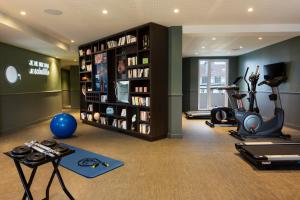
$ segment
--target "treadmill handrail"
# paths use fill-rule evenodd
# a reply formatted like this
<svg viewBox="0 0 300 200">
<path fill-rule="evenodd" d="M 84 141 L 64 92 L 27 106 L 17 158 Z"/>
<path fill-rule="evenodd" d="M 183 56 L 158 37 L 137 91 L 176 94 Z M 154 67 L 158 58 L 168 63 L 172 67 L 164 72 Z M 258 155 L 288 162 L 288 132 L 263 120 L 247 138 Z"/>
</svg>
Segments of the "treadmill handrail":
<svg viewBox="0 0 300 200">
<path fill-rule="evenodd" d="M 254 145 L 300 145 L 300 143 L 281 143 L 265 142 L 246 142 L 242 143 L 237 143 L 240 145 L 245 145 L 249 146 Z"/>
</svg>

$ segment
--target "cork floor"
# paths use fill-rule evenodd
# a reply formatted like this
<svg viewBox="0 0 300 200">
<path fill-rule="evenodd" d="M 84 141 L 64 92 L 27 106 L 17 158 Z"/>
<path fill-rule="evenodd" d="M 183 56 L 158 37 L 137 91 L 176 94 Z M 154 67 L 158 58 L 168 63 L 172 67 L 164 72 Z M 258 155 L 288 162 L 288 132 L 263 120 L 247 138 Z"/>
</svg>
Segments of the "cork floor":
<svg viewBox="0 0 300 200">
<path fill-rule="evenodd" d="M 65 143 L 121 160 L 125 162 L 125 166 L 93 179 L 87 179 L 63 168 L 60 169 L 66 185 L 69 190 L 76 199 L 89 200 L 95 199 L 108 200 L 202 200 L 239 200 L 287 200 L 300 199 L 300 170 L 259 171 L 240 158 L 234 147 L 234 143 L 239 141 L 227 135 L 228 128 L 219 128 L 212 129 L 204 125 L 204 121 L 198 120 L 187 120 L 183 118 L 184 139 L 166 139 L 154 142 L 149 142 L 117 133 L 92 127 L 79 123 L 75 137 L 61 141 Z M 0 158 L 0 200 L 14 200 L 21 199 L 23 189 L 13 162 L 1 153 Z M 3 152 L 32 139 L 39 140 L 50 138 L 49 121 L 45 121 L 22 130 L 0 137 L 0 151 Z M 31 190 L 35 199 L 44 199 L 46 185 L 50 175 L 51 165 L 39 167 Z M 50 199 L 57 200 L 67 199 L 59 186 L 56 177 L 50 192 Z M 285 128 L 284 131 L 293 135 L 294 140 L 300 139 L 300 131 Z M 24 167 L 27 177 L 30 171 Z"/>
</svg>

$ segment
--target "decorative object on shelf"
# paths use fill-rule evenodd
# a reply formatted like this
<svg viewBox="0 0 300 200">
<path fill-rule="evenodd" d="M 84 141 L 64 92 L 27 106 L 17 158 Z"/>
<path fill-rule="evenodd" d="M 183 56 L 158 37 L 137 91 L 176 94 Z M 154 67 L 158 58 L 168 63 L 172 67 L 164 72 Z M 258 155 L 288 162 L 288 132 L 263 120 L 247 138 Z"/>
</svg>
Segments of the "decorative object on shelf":
<svg viewBox="0 0 300 200">
<path fill-rule="evenodd" d="M 87 120 L 91 122 L 93 121 L 93 115 L 91 114 L 87 114 Z"/>
<path fill-rule="evenodd" d="M 79 56 L 84 56 L 84 52 L 81 48 L 79 51 Z"/>
<path fill-rule="evenodd" d="M 82 85 L 81 86 L 81 91 L 84 96 L 86 96 L 86 85 L 84 84 Z"/>
<path fill-rule="evenodd" d="M 118 69 L 117 67 L 118 74 L 118 78 L 123 79 L 127 78 L 126 77 L 126 69 L 125 62 L 123 58 L 122 58 L 118 60 Z"/>
<path fill-rule="evenodd" d="M 95 57 L 96 74 L 95 77 L 95 87 L 96 91 L 105 92 L 107 92 L 108 85 L 107 87 L 108 82 L 108 78 L 107 63 L 107 53 L 103 53 L 99 54 L 96 54 Z"/>
<path fill-rule="evenodd" d="M 126 117 L 126 109 L 122 109 L 121 114 L 122 117 Z"/>
<path fill-rule="evenodd" d="M 86 113 L 82 112 L 80 114 L 81 119 L 84 120 L 86 119 Z"/>
<path fill-rule="evenodd" d="M 117 81 L 115 90 L 116 96 L 118 102 L 129 103 L 129 81 Z"/>
<path fill-rule="evenodd" d="M 86 65 L 86 71 L 91 72 L 92 70 L 92 64 L 88 64 L 90 65 Z"/>
<path fill-rule="evenodd" d="M 82 59 L 81 64 L 81 70 L 84 71 L 86 70 L 86 64 L 85 59 Z"/>
<path fill-rule="evenodd" d="M 101 46 L 100 50 L 103 51 L 105 50 L 105 45 L 103 44 L 101 44 Z"/>
<path fill-rule="evenodd" d="M 86 51 L 86 55 L 91 55 L 91 49 L 87 49 Z"/>
<path fill-rule="evenodd" d="M 101 95 L 101 102 L 104 103 L 107 101 L 107 95 Z"/>
<path fill-rule="evenodd" d="M 150 45 L 149 38 L 149 36 L 147 35 L 143 35 L 143 39 L 142 43 L 143 45 L 143 49 L 148 49 Z"/>
<path fill-rule="evenodd" d="M 134 114 L 131 119 L 131 123 L 132 121 L 131 125 L 131 129 L 132 131 L 136 131 L 136 114 Z"/>
<path fill-rule="evenodd" d="M 106 114 L 111 115 L 115 114 L 114 113 L 114 108 L 110 106 L 109 105 L 106 109 Z"/>
<path fill-rule="evenodd" d="M 99 112 L 95 112 L 93 116 L 95 121 L 98 122 L 99 122 L 100 118 L 100 113 Z"/>
<path fill-rule="evenodd" d="M 147 57 L 143 58 L 142 59 L 142 64 L 149 64 L 149 58 Z"/>
<path fill-rule="evenodd" d="M 52 134 L 58 138 L 67 138 L 71 137 L 74 133 L 77 127 L 77 123 L 75 118 L 71 115 L 66 113 L 62 113 L 62 114 L 55 115 L 53 119 L 51 120 L 50 127 Z"/>
<path fill-rule="evenodd" d="M 93 110 L 93 104 L 89 104 L 88 107 L 88 111 L 92 112 Z"/>
</svg>

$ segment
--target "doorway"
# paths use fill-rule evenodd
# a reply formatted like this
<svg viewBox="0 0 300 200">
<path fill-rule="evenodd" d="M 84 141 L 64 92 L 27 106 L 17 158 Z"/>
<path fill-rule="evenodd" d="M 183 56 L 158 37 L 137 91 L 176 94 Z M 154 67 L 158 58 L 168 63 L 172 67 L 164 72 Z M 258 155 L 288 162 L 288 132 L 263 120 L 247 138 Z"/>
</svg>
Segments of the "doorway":
<svg viewBox="0 0 300 200">
<path fill-rule="evenodd" d="M 215 107 L 222 106 L 228 106 L 228 99 L 226 94 L 224 90 L 215 89 L 215 87 L 226 86 L 228 83 L 228 59 L 200 59 L 199 62 L 198 73 L 199 71 L 198 78 L 198 110 L 210 110 Z"/>
<path fill-rule="evenodd" d="M 61 72 L 61 80 L 62 96 L 62 107 L 65 108 L 71 108 L 71 100 L 70 85 L 70 71 L 66 69 L 62 69 Z"/>
</svg>

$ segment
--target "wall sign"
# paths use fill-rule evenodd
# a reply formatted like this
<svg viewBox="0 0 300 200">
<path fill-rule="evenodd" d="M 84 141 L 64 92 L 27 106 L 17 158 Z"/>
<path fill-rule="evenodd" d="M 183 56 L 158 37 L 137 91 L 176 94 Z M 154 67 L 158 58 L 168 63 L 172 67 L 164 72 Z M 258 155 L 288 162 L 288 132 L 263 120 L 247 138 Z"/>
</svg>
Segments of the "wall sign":
<svg viewBox="0 0 300 200">
<path fill-rule="evenodd" d="M 49 64 L 47 63 L 42 62 L 34 60 L 29 60 L 28 65 L 29 63 L 30 68 L 29 69 L 29 74 L 34 75 L 42 75 L 49 76 L 50 72 L 49 71 Z"/>
</svg>

